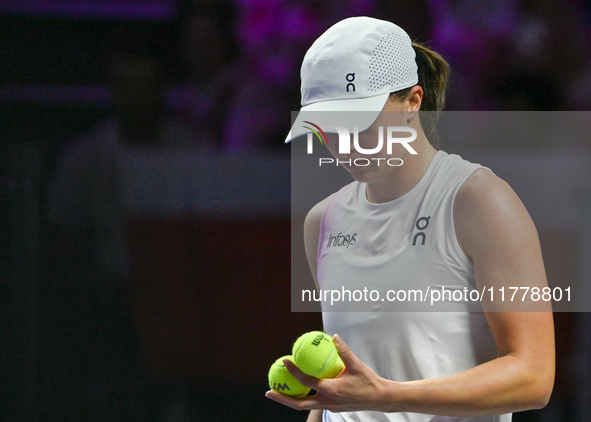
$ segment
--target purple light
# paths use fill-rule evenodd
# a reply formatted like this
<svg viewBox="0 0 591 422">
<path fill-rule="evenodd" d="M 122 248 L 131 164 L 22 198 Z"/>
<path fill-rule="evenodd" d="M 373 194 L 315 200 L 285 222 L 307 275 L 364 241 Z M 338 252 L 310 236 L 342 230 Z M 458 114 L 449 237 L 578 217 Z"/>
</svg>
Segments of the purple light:
<svg viewBox="0 0 591 422">
<path fill-rule="evenodd" d="M 176 11 L 173 0 L 147 0 L 143 1 L 123 0 L 27 0 L 0 0 L 0 13 L 48 17 L 72 17 L 88 19 L 138 20 L 163 21 L 172 19 Z"/>
<path fill-rule="evenodd" d="M 0 87 L 0 103 L 27 104 L 40 104 L 54 106 L 71 106 L 104 107 L 110 105 L 112 100 L 109 90 L 105 87 L 101 86 L 80 85 L 46 86 L 14 86 Z M 184 86 L 174 86 L 168 88 L 166 92 L 166 104 L 173 110 L 179 110 L 191 95 L 190 89 Z"/>
</svg>

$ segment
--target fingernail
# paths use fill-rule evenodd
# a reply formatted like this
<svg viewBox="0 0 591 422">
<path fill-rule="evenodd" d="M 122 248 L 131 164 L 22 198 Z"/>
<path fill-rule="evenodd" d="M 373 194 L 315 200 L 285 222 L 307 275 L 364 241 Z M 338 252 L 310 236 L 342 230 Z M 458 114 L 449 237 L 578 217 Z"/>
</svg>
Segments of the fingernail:
<svg viewBox="0 0 591 422">
<path fill-rule="evenodd" d="M 340 336 L 338 335 L 340 334 L 335 334 L 333 337 L 334 341 L 336 345 L 340 345 L 342 342 L 342 340 Z"/>
</svg>

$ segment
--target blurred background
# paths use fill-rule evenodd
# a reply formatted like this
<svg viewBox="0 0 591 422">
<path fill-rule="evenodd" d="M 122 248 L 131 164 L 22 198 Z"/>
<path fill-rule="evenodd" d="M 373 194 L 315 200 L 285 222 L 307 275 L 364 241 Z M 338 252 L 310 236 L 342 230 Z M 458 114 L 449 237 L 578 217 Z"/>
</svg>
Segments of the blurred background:
<svg viewBox="0 0 591 422">
<path fill-rule="evenodd" d="M 299 65 L 308 46 L 330 25 L 348 16 L 367 15 L 390 20 L 405 28 L 413 39 L 427 43 L 448 58 L 453 70 L 447 109 L 453 111 L 541 111 L 576 116 L 577 136 L 560 133 L 538 144 L 535 137 L 442 136 L 443 149 L 490 166 L 513 185 L 532 213 L 539 230 L 550 282 L 564 284 L 589 281 L 591 251 L 589 138 L 591 98 L 591 2 L 586 0 L 390 0 L 116 0 L 0 0 L 0 419 L 8 421 L 304 421 L 306 416 L 265 399 L 268 366 L 288 351 L 301 332 L 322 328 L 320 314 L 290 312 L 290 149 L 282 144 L 290 125 L 290 111 L 299 109 Z M 516 421 L 587 421 L 591 412 L 591 390 L 588 385 L 591 359 L 591 324 L 588 313 L 556 313 L 558 364 L 556 387 L 549 407 L 513 416 Z"/>
</svg>

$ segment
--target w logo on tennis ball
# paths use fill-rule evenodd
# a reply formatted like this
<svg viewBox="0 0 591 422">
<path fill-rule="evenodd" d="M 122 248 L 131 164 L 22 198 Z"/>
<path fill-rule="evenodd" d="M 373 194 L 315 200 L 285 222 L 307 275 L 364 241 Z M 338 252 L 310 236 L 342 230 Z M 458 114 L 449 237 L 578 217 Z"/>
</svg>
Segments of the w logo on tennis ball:
<svg viewBox="0 0 591 422">
<path fill-rule="evenodd" d="M 273 383 L 270 387 L 274 390 L 281 392 L 290 390 L 289 386 L 285 383 L 281 384 L 282 383 Z"/>
<path fill-rule="evenodd" d="M 310 388 L 300 383 L 287 369 L 283 361 L 286 359 L 293 361 L 291 354 L 277 359 L 271 367 L 268 375 L 269 387 L 273 390 L 286 395 L 297 397 L 302 397 L 309 393 Z"/>
</svg>

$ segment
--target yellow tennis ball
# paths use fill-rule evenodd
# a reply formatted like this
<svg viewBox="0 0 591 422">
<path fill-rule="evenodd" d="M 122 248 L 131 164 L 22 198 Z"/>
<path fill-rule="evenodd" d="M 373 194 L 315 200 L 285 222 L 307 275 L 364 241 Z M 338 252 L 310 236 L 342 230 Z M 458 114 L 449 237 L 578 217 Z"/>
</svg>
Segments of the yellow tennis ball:
<svg viewBox="0 0 591 422">
<path fill-rule="evenodd" d="M 341 358 L 337 354 L 337 360 L 332 369 L 327 372 L 322 374 L 319 378 L 325 379 L 334 378 L 338 376 L 343 370 L 345 366 Z"/>
<path fill-rule="evenodd" d="M 288 359 L 294 362 L 292 355 L 288 355 L 277 359 L 271 367 L 268 375 L 269 383 L 269 387 L 273 390 L 285 395 L 297 397 L 302 397 L 308 394 L 310 390 L 310 388 L 300 383 L 288 370 L 283 362 L 284 359 Z"/>
<path fill-rule="evenodd" d="M 296 365 L 300 370 L 308 375 L 323 379 L 336 377 L 342 370 L 344 366 L 331 337 L 324 333 L 319 331 L 313 331 L 304 334 L 298 338 L 294 344 L 292 352 Z"/>
</svg>

